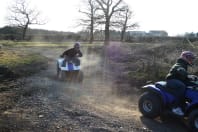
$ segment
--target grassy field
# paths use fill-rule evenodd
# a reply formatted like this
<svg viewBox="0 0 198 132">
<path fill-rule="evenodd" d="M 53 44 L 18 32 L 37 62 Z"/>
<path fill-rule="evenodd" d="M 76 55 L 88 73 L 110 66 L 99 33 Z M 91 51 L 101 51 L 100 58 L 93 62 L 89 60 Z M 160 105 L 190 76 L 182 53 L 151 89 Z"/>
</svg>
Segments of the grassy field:
<svg viewBox="0 0 198 132">
<path fill-rule="evenodd" d="M 4 40 L 0 41 L 0 45 L 12 47 L 22 47 L 20 46 L 25 47 L 32 47 L 30 46 L 39 47 L 61 47 L 70 46 L 74 46 L 72 45 L 76 42 L 61 42 L 57 43 L 53 42 L 32 42 L 22 41 L 24 42 L 16 41 L 2 41 Z M 92 45 L 97 46 L 101 46 L 104 44 L 101 42 L 96 42 L 98 43 L 90 44 L 86 43 L 82 43 L 83 46 L 94 46 Z"/>
<path fill-rule="evenodd" d="M 111 60 L 113 54 L 113 59 L 116 63 L 116 67 L 123 67 L 124 71 L 119 74 L 125 74 L 127 79 L 134 80 L 143 83 L 146 81 L 164 79 L 165 76 L 170 68 L 175 62 L 178 57 L 183 50 L 190 50 L 196 53 L 198 52 L 197 43 L 190 44 L 186 43 L 178 43 L 170 41 L 165 42 L 151 43 L 129 43 L 111 42 L 108 48 L 111 53 L 108 53 Z M 3 47 L 0 51 L 0 65 L 2 65 L 11 68 L 18 67 L 31 64 L 36 62 L 42 62 L 46 60 L 46 58 L 38 54 L 33 53 L 25 50 L 26 46 L 28 48 L 35 47 L 39 49 L 46 48 L 64 48 L 73 46 L 74 42 L 55 43 L 45 42 L 26 42 L 4 41 L 0 41 L 0 45 L 3 45 Z M 89 54 L 87 49 L 91 48 L 91 52 L 101 52 L 103 46 L 103 42 L 96 42 L 93 44 L 89 44 L 85 42 L 81 44 L 81 48 Z M 198 62 L 197 60 L 193 69 L 192 73 L 198 73 L 198 68 L 197 66 Z"/>
<path fill-rule="evenodd" d="M 48 63 L 46 63 L 48 59 L 45 57 L 34 51 L 35 52 L 30 51 L 31 47 L 39 50 L 51 48 L 60 48 L 73 47 L 74 42 L 55 43 L 49 42 L 37 42 L 15 41 L 11 41 L 1 40 L 0 43 L 0 67 L 5 67 L 9 69 L 18 74 L 20 74 L 24 75 L 24 73 L 31 73 L 34 69 L 36 72 L 35 68 L 36 66 L 39 70 L 38 66 L 42 66 Z M 104 43 L 100 42 L 96 42 L 98 43 L 91 44 L 85 43 L 81 43 L 82 47 L 89 48 L 90 48 L 94 45 L 95 49 L 97 47 L 102 47 Z M 30 65 L 34 66 L 34 68 L 32 68 L 31 70 Z M 2 73 L 0 70 L 0 74 Z"/>
<path fill-rule="evenodd" d="M 5 49 L 1 51 L 0 49 L 0 64 L 1 66 L 5 66 L 11 68 L 13 68 L 21 65 L 30 64 L 37 61 L 43 61 L 44 59 L 45 58 L 37 54 L 29 53 L 28 53 L 24 51 L 25 52 L 10 50 Z"/>
<path fill-rule="evenodd" d="M 33 52 L 27 51 L 21 47 L 22 48 L 16 48 L 15 46 L 23 45 L 26 43 L 20 42 L 22 43 L 18 42 L 17 43 L 10 41 L 0 41 L 0 45 L 3 45 L 0 50 L 0 74 L 1 76 L 8 73 L 9 70 L 9 73 L 13 73 L 17 75 L 22 76 L 28 75 L 32 73 L 34 73 L 38 70 L 44 68 L 47 64 L 47 58 L 39 54 Z M 33 45 L 33 43 L 29 43 L 28 45 Z M 30 68 L 33 67 L 35 68 Z"/>
</svg>

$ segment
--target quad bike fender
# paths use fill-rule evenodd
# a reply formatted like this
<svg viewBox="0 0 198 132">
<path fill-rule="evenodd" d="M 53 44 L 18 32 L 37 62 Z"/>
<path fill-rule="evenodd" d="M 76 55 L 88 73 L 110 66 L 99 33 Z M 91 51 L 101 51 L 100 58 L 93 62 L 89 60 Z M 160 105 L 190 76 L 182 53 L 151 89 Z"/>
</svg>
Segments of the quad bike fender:
<svg viewBox="0 0 198 132">
<path fill-rule="evenodd" d="M 142 87 L 142 91 L 145 92 L 151 92 L 160 97 L 161 100 L 163 104 L 164 104 L 168 103 L 166 102 L 166 98 L 163 92 L 153 84 L 148 84 L 150 85 L 146 85 Z"/>
<path fill-rule="evenodd" d="M 62 64 L 64 60 L 63 58 L 59 58 L 57 61 L 57 67 L 62 71 L 79 71 L 81 69 L 80 66 L 75 66 L 75 64 L 66 62 L 66 64 L 63 68 Z"/>
</svg>

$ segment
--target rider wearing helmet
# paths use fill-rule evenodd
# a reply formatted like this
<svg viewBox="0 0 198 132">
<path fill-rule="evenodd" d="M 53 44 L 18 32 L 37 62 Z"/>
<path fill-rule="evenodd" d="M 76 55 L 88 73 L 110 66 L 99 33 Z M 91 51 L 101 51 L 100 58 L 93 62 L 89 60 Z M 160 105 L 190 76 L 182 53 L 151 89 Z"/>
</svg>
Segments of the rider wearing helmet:
<svg viewBox="0 0 198 132">
<path fill-rule="evenodd" d="M 73 47 L 73 48 L 67 50 L 62 53 L 60 57 L 64 57 L 64 60 L 62 66 L 65 66 L 66 62 L 67 61 L 68 61 L 72 60 L 75 64 L 77 66 L 81 65 L 80 64 L 80 59 L 79 61 L 78 57 L 82 57 L 82 53 L 80 49 L 80 43 L 78 42 L 76 42 Z"/>
<path fill-rule="evenodd" d="M 166 77 L 167 83 L 167 90 L 171 93 L 178 99 L 173 106 L 172 112 L 178 115 L 182 115 L 181 116 L 184 114 L 180 106 L 182 106 L 184 99 L 184 97 L 186 86 L 193 85 L 190 81 L 191 81 L 189 77 L 188 78 L 189 74 L 187 71 L 188 70 L 188 66 L 192 66 L 195 59 L 195 54 L 190 51 L 183 51 L 180 56 L 177 60 L 176 64 L 173 65 L 170 70 Z"/>
</svg>

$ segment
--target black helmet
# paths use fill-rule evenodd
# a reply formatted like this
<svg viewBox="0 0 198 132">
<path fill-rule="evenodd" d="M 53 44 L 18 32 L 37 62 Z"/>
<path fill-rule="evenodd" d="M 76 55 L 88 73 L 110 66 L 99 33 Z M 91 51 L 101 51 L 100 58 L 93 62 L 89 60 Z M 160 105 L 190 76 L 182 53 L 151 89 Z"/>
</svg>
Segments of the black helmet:
<svg viewBox="0 0 198 132">
<path fill-rule="evenodd" d="M 74 48 L 80 48 L 80 44 L 81 43 L 77 42 L 74 44 Z"/>
</svg>

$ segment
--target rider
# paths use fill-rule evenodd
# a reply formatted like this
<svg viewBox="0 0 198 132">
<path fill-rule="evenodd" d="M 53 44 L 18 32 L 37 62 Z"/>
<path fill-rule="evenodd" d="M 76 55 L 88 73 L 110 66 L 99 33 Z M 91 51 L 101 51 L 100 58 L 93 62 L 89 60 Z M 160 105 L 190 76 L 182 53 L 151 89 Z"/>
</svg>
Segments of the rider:
<svg viewBox="0 0 198 132">
<path fill-rule="evenodd" d="M 194 52 L 193 54 L 191 51 L 183 51 L 180 56 L 177 60 L 176 64 L 173 65 L 166 77 L 167 81 L 167 90 L 174 95 L 177 99 L 177 101 L 173 105 L 172 112 L 176 114 L 181 116 L 185 114 L 183 112 L 181 108 L 181 107 L 184 101 L 184 97 L 185 91 L 187 86 L 191 86 L 194 84 L 192 83 L 191 83 L 193 76 L 194 78 L 196 77 L 191 75 L 191 79 L 189 73 L 187 72 L 188 66 L 192 66 L 195 58 Z"/>
<path fill-rule="evenodd" d="M 79 66 L 80 64 L 80 59 L 79 61 L 78 57 L 82 57 L 83 56 L 81 51 L 80 48 L 80 43 L 78 42 L 77 41 L 74 45 L 74 47 L 63 52 L 61 56 L 59 56 L 64 58 L 64 60 L 62 66 L 65 66 L 66 65 L 66 61 L 71 61 L 69 60 L 73 61 L 76 66 Z"/>
</svg>

